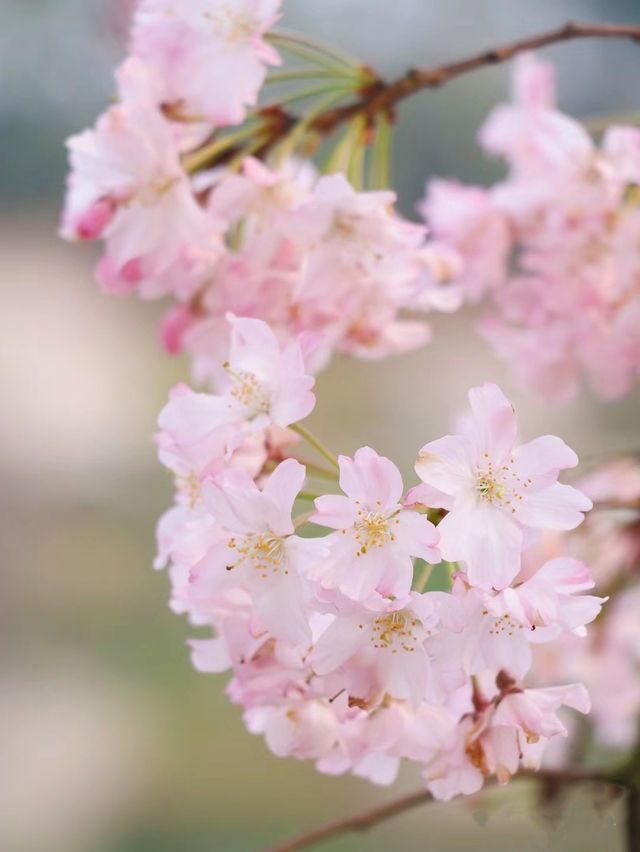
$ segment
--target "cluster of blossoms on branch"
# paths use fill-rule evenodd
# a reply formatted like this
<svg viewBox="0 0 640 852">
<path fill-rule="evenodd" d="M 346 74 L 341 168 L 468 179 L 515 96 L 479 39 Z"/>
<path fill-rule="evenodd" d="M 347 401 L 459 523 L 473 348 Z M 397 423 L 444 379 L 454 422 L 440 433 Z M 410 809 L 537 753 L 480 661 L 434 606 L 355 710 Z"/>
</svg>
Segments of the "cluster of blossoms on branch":
<svg viewBox="0 0 640 852">
<path fill-rule="evenodd" d="M 208 393 L 177 385 L 159 417 L 159 460 L 176 475 L 175 505 L 159 521 L 157 567 L 170 569 L 171 607 L 208 635 L 190 641 L 195 668 L 207 672 L 233 671 L 227 695 L 243 708 L 245 722 L 277 754 L 313 760 L 320 771 L 391 783 L 403 758 L 419 764 L 428 789 L 439 799 L 476 792 L 489 776 L 505 782 L 522 767 L 539 767 L 547 741 L 568 732 L 558 713 L 565 706 L 586 714 L 590 703 L 584 680 L 602 696 L 598 674 L 583 661 L 598 647 L 604 684 L 612 657 L 629 672 L 640 658 L 629 624 L 633 599 L 614 602 L 624 615 L 607 620 L 592 641 L 586 633 L 612 588 L 596 597 L 589 567 L 597 521 L 574 533 L 608 482 L 590 482 L 582 491 L 558 481 L 561 471 L 577 466 L 577 456 L 559 437 L 547 436 L 519 445 L 514 410 L 496 384 L 471 389 L 469 417 L 459 433 L 425 443 L 414 465 L 419 482 L 407 490 L 396 465 L 367 446 L 337 459 L 300 424 L 315 407 L 314 377 L 335 351 L 372 359 L 421 346 L 430 334 L 423 315 L 489 294 L 495 311 L 483 324 L 488 335 L 543 391 L 564 395 L 585 367 L 600 390 L 625 392 L 640 362 L 637 331 L 637 214 L 633 184 L 640 181 L 640 147 L 632 129 L 614 129 L 597 152 L 582 128 L 553 109 L 549 68 L 528 57 L 517 71 L 518 104 L 495 112 L 481 134 L 486 148 L 509 158 L 510 176 L 492 191 L 435 181 L 423 206 L 431 231 L 398 215 L 386 172 L 391 117 L 353 115 L 320 175 L 310 160 L 323 135 L 316 121 L 345 98 L 364 97 L 372 72 L 303 39 L 267 32 L 279 15 L 280 0 L 142 0 L 135 9 L 129 56 L 117 71 L 117 98 L 92 128 L 69 139 L 71 169 L 61 231 L 66 238 L 103 241 L 97 276 L 107 292 L 174 299 L 161 328 L 166 350 L 190 352 L 194 378 Z M 316 86 L 286 97 L 314 104 L 293 118 L 280 104 L 255 105 L 264 82 L 315 80 Z M 597 709 L 599 726 L 623 742 L 640 702 L 636 678 L 615 719 Z M 308 63 L 299 70 L 266 73 L 282 61 L 276 47 Z M 633 532 L 617 527 L 609 531 L 613 541 L 638 548 Z"/>
<path fill-rule="evenodd" d="M 640 295 L 637 245 L 640 231 L 640 130 L 626 126 L 610 127 L 598 149 L 583 126 L 555 108 L 553 67 L 527 54 L 516 64 L 513 105 L 497 107 L 480 131 L 481 146 L 509 163 L 508 178 L 489 189 L 432 179 L 420 209 L 429 227 L 405 219 L 394 210 L 395 196 L 388 188 L 390 122 L 385 115 L 366 121 L 355 115 L 319 176 L 309 157 L 322 139 L 313 122 L 329 106 L 360 94 L 372 84 L 371 70 L 331 53 L 325 55 L 301 39 L 267 33 L 279 14 L 280 0 L 193 0 L 178 7 L 167 0 L 142 0 L 134 14 L 129 57 L 117 71 L 117 101 L 98 120 L 94 128 L 69 139 L 71 172 L 61 234 L 70 239 L 103 239 L 105 250 L 96 273 L 106 292 L 175 299 L 161 329 L 168 352 L 189 351 L 197 381 L 208 380 L 211 361 L 218 361 L 225 311 L 266 320 L 284 342 L 309 329 L 323 334 L 314 369 L 322 367 L 334 351 L 372 359 L 420 347 L 431 338 L 425 315 L 432 311 L 456 311 L 463 301 L 491 303 L 479 329 L 498 354 L 510 362 L 521 380 L 553 399 L 571 398 L 584 373 L 597 394 L 607 399 L 630 391 L 640 368 Z M 310 66 L 273 74 L 266 82 L 315 80 L 318 84 L 280 99 L 312 105 L 295 120 L 278 103 L 256 106 L 269 67 L 282 62 L 276 46 L 304 59 Z"/>
<path fill-rule="evenodd" d="M 442 180 L 430 180 L 421 209 L 436 236 L 462 255 L 465 269 L 458 283 L 471 303 L 487 297 L 490 305 L 480 323 L 480 332 L 497 354 L 511 364 L 519 380 L 552 399 L 563 400 L 575 396 L 583 373 L 598 396 L 607 400 L 628 394 L 640 372 L 640 131 L 636 126 L 610 126 L 598 148 L 583 125 L 557 110 L 555 103 L 554 67 L 530 54 L 515 61 L 513 104 L 496 107 L 480 130 L 479 141 L 486 153 L 503 158 L 509 167 L 507 177 L 489 189 Z"/>
<path fill-rule="evenodd" d="M 407 491 L 395 463 L 366 447 L 325 467 L 306 466 L 294 456 L 296 436 L 307 434 L 297 422 L 314 407 L 313 380 L 305 371 L 302 341 L 281 348 L 273 332 L 260 320 L 230 317 L 231 344 L 215 395 L 177 388 L 160 416 L 160 459 L 177 475 L 176 505 L 160 520 L 158 567 L 170 563 L 173 609 L 213 631 L 213 638 L 191 640 L 194 666 L 204 672 L 234 671 L 227 695 L 243 707 L 247 728 L 263 735 L 275 754 L 312 759 L 323 773 L 351 772 L 379 783 L 391 783 L 403 757 L 421 764 L 427 787 L 439 798 L 477 791 L 490 774 L 505 782 L 522 766 L 538 766 L 547 740 L 567 731 L 556 713 L 562 705 L 587 712 L 588 694 L 580 683 L 530 689 L 524 682 L 537 647 L 566 635 L 583 636 L 604 600 L 585 593 L 594 585 L 588 568 L 576 558 L 560 556 L 531 566 L 520 558 L 546 530 L 569 530 L 579 525 L 592 502 L 579 491 L 557 481 L 559 472 L 578 463 L 575 454 L 558 438 L 546 436 L 518 446 L 514 410 L 496 385 L 485 385 L 470 392 L 471 413 L 466 431 L 425 444 L 415 464 L 421 483 Z M 453 582 L 449 591 L 423 591 L 430 569 Z M 341 494 L 304 491 L 321 477 L 339 482 Z M 312 500 L 315 508 L 292 518 L 293 507 Z"/>
<path fill-rule="evenodd" d="M 267 321 L 283 341 L 295 339 L 302 330 L 322 333 L 322 344 L 316 350 L 316 370 L 336 351 L 372 359 L 422 346 L 430 336 L 423 315 L 432 310 L 454 311 L 461 302 L 458 290 L 447 281 L 459 267 L 458 256 L 448 248 L 427 242 L 425 226 L 407 221 L 394 211 L 395 194 L 390 191 L 357 191 L 340 172 L 320 177 L 310 160 L 292 156 L 303 120 L 272 154 L 270 166 L 250 156 L 276 121 L 284 120 L 275 109 L 247 114 L 265 77 L 266 63 L 277 64 L 280 57 L 262 36 L 277 14 L 278 2 L 189 2 L 178 12 L 174 3 L 144 0 L 135 16 L 130 56 L 117 71 L 118 98 L 91 129 L 69 139 L 71 171 L 61 233 L 69 239 L 103 239 L 105 251 L 96 271 L 104 290 L 113 293 L 137 292 L 142 298 L 173 297 L 176 302 L 163 323 L 162 338 L 170 353 L 186 349 L 193 357 L 195 378 L 203 382 L 224 347 L 224 318 L 226 311 Z M 333 85 L 325 84 L 333 100 L 360 88 L 359 71 L 345 66 L 336 70 Z M 237 148 L 239 153 L 223 166 L 209 166 Z"/>
</svg>

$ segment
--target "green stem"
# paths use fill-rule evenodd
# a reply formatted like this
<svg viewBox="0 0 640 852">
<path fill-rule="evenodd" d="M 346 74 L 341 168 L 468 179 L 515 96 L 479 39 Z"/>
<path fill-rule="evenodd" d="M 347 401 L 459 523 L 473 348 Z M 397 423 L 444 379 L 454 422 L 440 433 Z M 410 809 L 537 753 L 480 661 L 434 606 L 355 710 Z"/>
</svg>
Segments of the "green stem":
<svg viewBox="0 0 640 852">
<path fill-rule="evenodd" d="M 237 130 L 219 139 L 215 139 L 194 152 L 185 156 L 183 160 L 183 166 L 188 175 L 200 170 L 214 161 L 222 154 L 246 138 L 252 136 L 261 126 L 255 122 L 253 123 L 247 123 Z"/>
<path fill-rule="evenodd" d="M 360 133 L 360 126 L 358 122 L 354 120 L 348 124 L 346 129 L 342 137 L 335 146 L 325 163 L 323 172 L 327 174 L 338 172 L 343 172 L 351 179 L 349 173 L 351 166 L 355 149 L 357 146 Z"/>
<path fill-rule="evenodd" d="M 264 105 L 259 109 L 264 111 L 290 104 L 316 96 L 333 93 L 336 91 L 336 84 L 323 83 L 319 85 L 297 90 L 278 99 Z M 346 93 L 352 93 L 353 89 L 349 88 Z"/>
<path fill-rule="evenodd" d="M 339 465 L 336 456 L 329 450 L 307 429 L 299 423 L 294 423 L 288 427 L 300 436 L 324 458 L 328 461 L 332 468 L 339 472 Z"/>
<path fill-rule="evenodd" d="M 369 173 L 369 185 L 371 189 L 388 189 L 391 185 L 391 144 L 392 130 L 390 122 L 384 114 L 377 117 L 375 138 L 372 149 Z"/>
<path fill-rule="evenodd" d="M 245 158 L 249 157 L 263 146 L 267 142 L 268 138 L 267 134 L 259 133 L 255 138 L 251 140 L 230 159 L 226 165 L 226 167 L 229 171 L 233 171 L 239 169 Z"/>
<path fill-rule="evenodd" d="M 324 69 L 313 68 L 309 69 L 295 69 L 269 73 L 264 84 L 275 84 L 298 80 L 315 79 L 331 79 L 343 81 L 347 80 L 360 83 L 361 79 L 357 73 L 339 69 Z"/>
<path fill-rule="evenodd" d="M 354 127 L 353 135 L 354 139 L 346 171 L 346 174 L 353 187 L 358 191 L 363 190 L 365 149 L 363 136 L 365 127 L 365 119 L 361 116 L 359 116 L 353 121 Z"/>
<path fill-rule="evenodd" d="M 352 58 L 332 48 L 296 34 L 280 31 L 275 31 L 267 34 L 265 38 L 268 42 L 281 49 L 292 54 L 331 68 L 335 68 L 337 64 L 352 70 L 357 69 L 358 63 Z"/>
</svg>

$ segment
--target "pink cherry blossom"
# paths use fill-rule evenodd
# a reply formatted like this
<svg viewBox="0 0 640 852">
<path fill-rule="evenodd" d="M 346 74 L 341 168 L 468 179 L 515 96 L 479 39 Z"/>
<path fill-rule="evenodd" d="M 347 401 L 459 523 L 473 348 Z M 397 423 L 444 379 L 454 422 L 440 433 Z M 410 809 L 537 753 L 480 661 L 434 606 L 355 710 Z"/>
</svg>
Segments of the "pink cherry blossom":
<svg viewBox="0 0 640 852">
<path fill-rule="evenodd" d="M 512 586 L 486 600 L 486 606 L 491 614 L 503 619 L 513 620 L 535 632 L 530 641 L 548 641 L 563 631 L 573 632 L 580 636 L 586 635 L 585 626 L 596 618 L 606 599 L 591 595 L 578 594 L 594 587 L 595 583 L 587 566 L 576 559 L 560 557 L 545 563 L 536 573 L 519 583 L 517 578 Z"/>
<path fill-rule="evenodd" d="M 597 148 L 583 125 L 556 109 L 553 66 L 528 54 L 514 63 L 514 104 L 496 107 L 480 131 L 480 143 L 489 154 L 502 156 L 508 164 L 508 178 L 487 189 L 436 180 L 429 183 L 422 211 L 435 236 L 460 254 L 464 265 L 456 281 L 471 302 L 486 294 L 491 300 L 477 327 L 498 356 L 508 362 L 520 382 L 556 401 L 566 401 L 576 395 L 583 375 L 599 398 L 615 399 L 629 392 L 640 371 L 640 295 L 637 288 L 640 209 L 634 188 L 640 174 L 640 132 L 637 127 L 611 126 Z"/>
<path fill-rule="evenodd" d="M 370 702 L 378 694 L 383 695 L 387 693 L 393 697 L 406 700 L 417 706 L 426 698 L 429 685 L 430 661 L 424 645 L 425 640 L 436 630 L 439 620 L 437 608 L 427 594 L 412 593 L 410 600 L 402 609 L 388 607 L 380 612 L 367 612 L 358 607 L 348 606 L 340 613 L 318 640 L 310 656 L 310 664 L 318 674 L 325 675 L 356 659 L 358 667 L 376 670 L 369 679 L 367 686 L 373 692 L 361 695 L 358 691 L 358 674 L 351 681 L 347 674 L 348 693 Z"/>
<path fill-rule="evenodd" d="M 282 348 L 273 333 L 265 323 L 259 320 L 229 316 L 231 335 L 228 358 L 219 370 L 221 393 L 217 395 L 184 391 L 176 392 L 162 412 L 158 423 L 167 436 L 161 440 L 166 447 L 169 441 L 185 447 L 192 454 L 203 454 L 208 460 L 223 459 L 228 451 L 238 450 L 251 432 L 262 432 L 272 425 L 284 427 L 307 416 L 315 404 L 315 398 L 311 390 L 315 380 L 305 373 L 301 344 L 297 342 Z"/>
<path fill-rule="evenodd" d="M 549 170 L 559 170 L 567 168 L 578 170 L 588 163 L 593 150 L 593 144 L 586 130 L 579 124 L 555 109 L 554 75 L 552 66 L 531 54 L 524 54 L 514 64 L 514 105 L 500 106 L 493 111 L 481 129 L 479 136 L 482 146 L 488 151 L 508 158 L 518 176 L 529 176 L 533 173 L 549 177 Z"/>
<path fill-rule="evenodd" d="M 413 573 L 412 557 L 419 557 L 434 564 L 440 561 L 437 545 L 438 533 L 424 515 L 402 508 L 403 483 L 399 470 L 390 460 L 380 456 L 368 446 L 356 451 L 353 459 L 340 455 L 340 486 L 346 495 L 326 495 L 317 499 L 313 522 L 337 530 L 328 539 L 330 555 L 326 562 L 319 565 L 313 575 L 324 588 L 336 588 L 354 600 L 365 601 L 376 595 L 405 599 L 410 589 Z"/>
<path fill-rule="evenodd" d="M 506 587 L 519 572 L 525 530 L 547 529 L 571 529 L 583 521 L 583 512 L 591 508 L 591 501 L 574 488 L 557 482 L 559 471 L 577 464 L 576 454 L 557 437 L 545 436 L 520 446 L 516 445 L 517 424 L 513 408 L 496 385 L 488 384 L 470 391 L 471 419 L 469 428 L 462 434 L 442 438 L 424 445 L 418 457 L 415 470 L 430 490 L 430 505 L 448 509 L 447 514 L 438 527 L 442 557 L 450 561 L 465 562 L 470 583 L 485 589 Z"/>
<path fill-rule="evenodd" d="M 305 468 L 292 458 L 278 465 L 261 490 L 245 472 L 237 470 L 230 470 L 205 483 L 203 488 L 205 504 L 224 532 L 225 540 L 221 545 L 213 548 L 193 569 L 191 580 L 195 595 L 208 594 L 224 586 L 239 585 L 251 591 L 259 618 L 273 634 L 293 642 L 304 642 L 310 639 L 304 588 L 301 577 L 317 557 L 318 542 L 295 536 L 291 516 L 292 506 L 305 478 Z"/>
<path fill-rule="evenodd" d="M 262 85 L 268 64 L 280 64 L 279 56 L 262 37 L 278 18 L 281 0 L 186 0 L 178 6 L 173 0 L 142 0 L 135 13 L 131 45 L 132 54 L 144 60 L 157 74 L 160 81 L 158 102 L 177 104 L 187 116 L 205 118 L 219 126 L 242 123 L 247 107 L 255 105 L 258 92 Z"/>
<path fill-rule="evenodd" d="M 567 736 L 567 729 L 556 713 L 563 705 L 587 714 L 590 706 L 588 694 L 581 684 L 533 690 L 520 688 L 512 681 L 508 681 L 508 687 L 493 700 L 485 704 L 484 708 L 464 718 L 458 727 L 456 740 L 453 746 L 437 755 L 425 768 L 423 773 L 427 786 L 435 798 L 446 801 L 460 793 L 468 795 L 480 790 L 486 778 L 494 774 L 500 784 L 505 784 L 521 765 L 530 768 L 539 768 L 543 747 L 554 736 Z"/>
<path fill-rule="evenodd" d="M 481 187 L 467 186 L 451 181 L 436 179 L 427 183 L 427 195 L 417 208 L 429 225 L 434 236 L 457 254 L 461 268 L 453 279 L 469 301 L 476 302 L 485 295 L 486 291 L 501 286 L 507 277 L 507 266 L 512 245 L 512 237 L 508 219 L 493 201 L 489 192 Z"/>
<path fill-rule="evenodd" d="M 106 254 L 100 268 L 103 281 L 111 290 L 126 291 L 138 287 L 144 296 L 156 296 L 168 291 L 162 279 L 179 265 L 182 271 L 183 287 L 189 289 L 189 267 L 203 251 L 214 258 L 220 249 L 220 226 L 197 203 L 180 162 L 176 138 L 169 121 L 144 97 L 126 96 L 129 88 L 146 91 L 149 71 L 135 59 L 130 59 L 121 67 L 118 77 L 122 99 L 103 114 L 93 130 L 87 130 L 69 140 L 71 171 L 61 232 L 66 238 L 90 239 L 105 238 Z"/>
</svg>

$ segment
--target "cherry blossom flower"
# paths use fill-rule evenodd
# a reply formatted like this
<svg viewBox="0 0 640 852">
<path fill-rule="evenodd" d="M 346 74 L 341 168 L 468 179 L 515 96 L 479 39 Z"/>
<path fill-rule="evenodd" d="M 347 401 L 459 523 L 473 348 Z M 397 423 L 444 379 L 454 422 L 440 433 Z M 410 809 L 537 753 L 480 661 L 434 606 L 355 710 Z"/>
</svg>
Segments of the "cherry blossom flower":
<svg viewBox="0 0 640 852">
<path fill-rule="evenodd" d="M 469 795 L 482 788 L 485 778 L 494 775 L 500 784 L 505 784 L 521 765 L 531 769 L 539 768 L 543 748 L 550 739 L 556 736 L 567 736 L 568 730 L 556 714 L 560 707 L 566 706 L 584 713 L 589 711 L 590 704 L 587 692 L 581 683 L 543 689 L 521 689 L 513 681 L 506 679 L 505 691 L 479 711 L 464 718 L 458 726 L 456 740 L 452 748 L 443 751 L 425 767 L 423 774 L 427 786 L 435 798 L 446 801 L 459 794 Z"/>
<path fill-rule="evenodd" d="M 314 574 L 324 588 L 336 588 L 351 599 L 363 601 L 380 595 L 404 600 L 410 590 L 413 573 L 412 557 L 420 557 L 431 563 L 439 563 L 440 557 L 437 549 L 438 533 L 424 515 L 403 508 L 401 501 L 403 488 L 400 472 L 390 460 L 380 456 L 368 446 L 356 451 L 353 459 L 340 455 L 340 486 L 346 495 L 325 495 L 316 500 L 316 513 L 311 517 L 314 523 L 337 530 L 327 541 L 331 551 L 328 560 L 318 566 Z"/>
<path fill-rule="evenodd" d="M 451 181 L 438 179 L 428 182 L 426 198 L 418 205 L 418 209 L 428 223 L 434 236 L 456 253 L 460 268 L 453 280 L 470 302 L 478 302 L 488 290 L 499 287 L 505 282 L 507 275 L 507 266 L 512 245 L 512 238 L 508 219 L 494 202 L 488 190 L 481 187 L 467 186 Z"/>
<path fill-rule="evenodd" d="M 181 269 L 183 296 L 193 285 L 189 273 L 191 266 L 202 253 L 214 257 L 220 252 L 220 226 L 196 201 L 180 161 L 176 138 L 170 123 L 148 100 L 149 70 L 135 59 L 128 59 L 117 74 L 122 99 L 101 116 L 95 127 L 68 140 L 71 170 L 61 232 L 67 239 L 105 239 L 106 252 L 98 271 L 107 289 L 123 293 L 138 288 L 144 296 L 161 296 L 171 288 L 166 282 L 178 265 Z"/>
<path fill-rule="evenodd" d="M 438 527 L 442 557 L 450 561 L 462 561 L 466 564 L 469 582 L 482 588 L 504 589 L 519 572 L 525 531 L 541 529 L 570 529 L 582 522 L 584 512 L 591 508 L 591 501 L 574 488 L 556 482 L 559 471 L 577 465 L 577 456 L 558 437 L 546 436 L 520 446 L 515 445 L 517 426 L 514 411 L 497 385 L 487 384 L 470 390 L 471 425 L 463 434 L 441 438 L 424 445 L 418 457 L 415 470 L 428 488 L 428 504 L 446 509 L 447 514 Z"/>
<path fill-rule="evenodd" d="M 555 401 L 566 401 L 576 395 L 582 375 L 600 398 L 613 399 L 628 393 L 640 370 L 640 303 L 637 243 L 640 230 L 640 210 L 635 188 L 640 174 L 640 132 L 637 127 L 609 126 L 598 148 L 580 123 L 561 113 L 555 105 L 553 66 L 528 54 L 514 62 L 514 103 L 495 108 L 479 132 L 483 150 L 507 160 L 508 178 L 487 189 L 438 180 L 430 182 L 421 210 L 437 238 L 461 254 L 463 267 L 456 281 L 471 302 L 486 294 L 491 301 L 477 328 L 496 353 L 509 363 L 520 381 Z"/>
<path fill-rule="evenodd" d="M 375 672 L 366 682 L 367 694 L 359 694 L 358 690 L 363 682 L 361 676 L 354 678 L 348 693 L 369 702 L 376 693 L 410 701 L 414 706 L 418 706 L 427 696 L 430 662 L 423 642 L 436 630 L 439 620 L 437 608 L 428 595 L 412 593 L 409 603 L 401 609 L 391 607 L 378 612 L 364 611 L 359 607 L 347 606 L 317 641 L 310 657 L 311 666 L 319 675 L 325 675 L 339 668 L 349 661 L 357 657 L 357 665 L 366 669 L 374 668 Z"/>
<path fill-rule="evenodd" d="M 273 332 L 260 320 L 228 316 L 231 332 L 228 360 L 224 362 L 220 371 L 221 393 L 217 395 L 184 391 L 174 394 L 160 415 L 159 424 L 168 437 L 162 440 L 166 447 L 168 439 L 187 448 L 191 454 L 203 454 L 211 461 L 215 458 L 223 459 L 229 451 L 238 450 L 251 432 L 262 432 L 272 425 L 284 427 L 307 416 L 315 405 L 315 398 L 311 390 L 315 380 L 306 374 L 300 342 L 281 348 Z"/>
<path fill-rule="evenodd" d="M 241 123 L 245 117 L 247 107 L 255 105 L 258 92 L 262 85 L 268 64 L 280 64 L 279 56 L 262 37 L 278 18 L 281 0 L 187 0 L 179 5 L 173 0 L 142 0 L 138 6 L 134 20 L 131 44 L 132 54 L 144 60 L 157 74 L 160 80 L 159 102 L 177 105 L 186 116 L 205 118 L 218 126 Z"/>
<path fill-rule="evenodd" d="M 203 488 L 205 504 L 224 532 L 225 541 L 210 551 L 193 569 L 191 580 L 196 595 L 208 594 L 225 586 L 238 585 L 250 589 L 259 617 L 272 634 L 296 643 L 309 641 L 311 635 L 306 612 L 305 590 L 300 577 L 317 558 L 319 542 L 295 536 L 291 516 L 292 506 L 305 478 L 305 468 L 292 458 L 281 463 L 270 476 L 261 491 L 245 472 L 238 470 L 230 470 L 205 483 Z"/>
</svg>

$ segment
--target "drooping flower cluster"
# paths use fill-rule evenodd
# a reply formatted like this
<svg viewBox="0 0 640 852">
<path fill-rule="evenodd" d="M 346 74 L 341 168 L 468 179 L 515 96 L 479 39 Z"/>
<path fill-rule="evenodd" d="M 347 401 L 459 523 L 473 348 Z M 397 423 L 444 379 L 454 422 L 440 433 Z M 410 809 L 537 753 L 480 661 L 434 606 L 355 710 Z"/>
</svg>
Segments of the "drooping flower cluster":
<svg viewBox="0 0 640 852">
<path fill-rule="evenodd" d="M 180 5 L 166 0 L 144 0 L 137 8 L 133 23 L 130 56 L 117 71 L 117 101 L 98 120 L 94 127 L 68 140 L 71 170 L 61 232 L 67 239 L 103 240 L 105 250 L 96 272 L 105 291 L 122 294 L 135 291 L 143 298 L 172 297 L 176 302 L 164 321 L 160 334 L 169 353 L 186 349 L 193 355 L 196 380 L 212 380 L 208 369 L 220 351 L 220 333 L 227 311 L 268 321 L 283 342 L 294 340 L 302 330 L 323 333 L 316 354 L 315 370 L 336 350 L 369 359 L 422 346 L 430 336 L 423 318 L 410 319 L 401 315 L 407 309 L 420 316 L 432 310 L 455 310 L 461 301 L 457 289 L 447 284 L 460 262 L 449 248 L 427 243 L 425 227 L 405 220 L 394 211 L 395 194 L 390 191 L 356 191 L 342 173 L 319 177 L 311 163 L 275 152 L 268 165 L 249 155 L 273 124 L 287 120 L 275 111 L 253 109 L 268 66 L 279 63 L 279 57 L 264 35 L 278 16 L 280 0 L 191 0 Z M 239 130 L 221 136 L 219 132 L 246 122 Z M 215 156 L 225 154 L 230 161 L 220 166 Z M 351 77 L 354 93 L 360 84 Z"/>
<path fill-rule="evenodd" d="M 518 379 L 555 400 L 573 397 L 583 374 L 597 395 L 608 400 L 628 393 L 640 371 L 640 200 L 637 190 L 640 180 L 640 129 L 632 126 L 610 126 L 598 147 L 581 124 L 560 112 L 555 105 L 553 66 L 527 54 L 515 63 L 513 104 L 496 107 L 480 130 L 479 141 L 485 152 L 507 160 L 508 177 L 489 189 L 440 180 L 431 181 L 421 209 L 436 236 L 462 254 L 465 264 L 459 284 L 472 302 L 488 295 L 491 304 L 479 328 L 498 355 L 511 363 Z"/>
<path fill-rule="evenodd" d="M 561 440 L 550 436 L 517 447 L 515 413 L 498 388 L 492 384 L 471 390 L 472 417 L 466 434 L 433 441 L 421 451 L 415 468 L 424 483 L 406 492 L 396 465 L 365 446 L 351 458 L 340 455 L 336 475 L 342 493 L 300 493 L 315 478 L 292 453 L 298 421 L 307 415 L 314 403 L 300 341 L 282 349 L 267 325 L 258 320 L 230 317 L 231 343 L 215 394 L 200 394 L 178 387 L 160 416 L 159 456 L 177 475 L 176 505 L 158 524 L 159 565 L 170 564 L 173 609 L 187 614 L 194 625 L 211 627 L 214 636 L 191 640 L 194 666 L 205 672 L 233 671 L 227 694 L 243 708 L 247 728 L 263 735 L 274 753 L 314 760 L 320 772 L 350 772 L 378 783 L 391 783 L 402 757 L 419 763 L 429 789 L 439 798 L 477 791 L 491 774 L 503 783 L 523 765 L 538 766 L 547 740 L 566 731 L 557 714 L 563 704 L 586 713 L 590 702 L 582 684 L 529 688 L 524 682 L 537 646 L 568 634 L 582 636 L 604 600 L 584 593 L 593 585 L 587 566 L 573 558 L 555 558 L 531 572 L 521 565 L 521 554 L 540 530 L 577 527 L 591 502 L 575 489 L 557 482 L 558 471 L 578 461 Z M 420 580 L 425 569 L 448 573 L 455 562 L 451 591 L 425 591 Z M 296 502 L 315 498 L 315 510 L 291 517 Z"/>
</svg>

